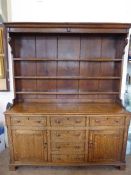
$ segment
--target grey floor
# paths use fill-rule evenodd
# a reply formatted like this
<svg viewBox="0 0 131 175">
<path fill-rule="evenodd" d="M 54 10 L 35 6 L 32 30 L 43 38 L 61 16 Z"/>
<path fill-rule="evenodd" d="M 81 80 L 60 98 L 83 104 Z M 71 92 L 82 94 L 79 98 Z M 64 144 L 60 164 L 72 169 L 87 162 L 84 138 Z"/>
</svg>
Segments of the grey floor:
<svg viewBox="0 0 131 175">
<path fill-rule="evenodd" d="M 103 166 L 99 167 L 98 166 L 92 167 L 29 167 L 23 166 L 25 167 L 19 167 L 16 171 L 12 172 L 8 170 L 8 165 L 9 157 L 8 150 L 3 151 L 5 152 L 0 153 L 0 175 L 131 175 L 131 156 L 127 156 L 126 160 L 127 162 L 127 166 L 126 170 L 122 171 L 119 170 L 114 167 Z"/>
</svg>

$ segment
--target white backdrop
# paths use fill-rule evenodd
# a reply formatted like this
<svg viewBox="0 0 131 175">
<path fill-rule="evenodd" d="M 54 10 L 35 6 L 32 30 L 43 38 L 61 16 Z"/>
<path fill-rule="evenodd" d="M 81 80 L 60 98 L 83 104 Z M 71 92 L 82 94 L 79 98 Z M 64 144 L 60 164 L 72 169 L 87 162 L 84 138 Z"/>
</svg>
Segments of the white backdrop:
<svg viewBox="0 0 131 175">
<path fill-rule="evenodd" d="M 131 0 L 11 0 L 12 18 L 13 21 L 42 21 L 53 22 L 58 21 L 67 22 L 71 21 L 72 22 L 78 21 L 81 22 L 131 22 Z"/>
</svg>

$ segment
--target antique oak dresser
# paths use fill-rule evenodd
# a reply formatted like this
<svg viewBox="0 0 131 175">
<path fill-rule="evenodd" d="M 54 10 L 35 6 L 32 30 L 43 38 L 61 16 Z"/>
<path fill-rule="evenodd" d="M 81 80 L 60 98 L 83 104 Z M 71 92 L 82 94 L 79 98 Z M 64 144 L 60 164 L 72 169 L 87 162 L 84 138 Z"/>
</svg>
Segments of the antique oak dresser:
<svg viewBox="0 0 131 175">
<path fill-rule="evenodd" d="M 11 170 L 15 170 L 15 168 L 22 165 L 49 166 L 53 165 L 62 166 L 68 165 L 69 166 L 106 165 L 113 165 L 121 169 L 125 169 L 125 157 L 126 147 L 130 117 L 129 113 L 122 107 L 120 99 L 122 72 L 122 67 L 124 50 L 127 43 L 127 38 L 130 24 L 110 23 L 4 23 L 5 31 L 11 48 L 13 67 L 14 93 L 15 97 L 12 106 L 6 110 L 5 114 L 8 133 L 10 152 L 10 162 L 9 166 Z"/>
</svg>

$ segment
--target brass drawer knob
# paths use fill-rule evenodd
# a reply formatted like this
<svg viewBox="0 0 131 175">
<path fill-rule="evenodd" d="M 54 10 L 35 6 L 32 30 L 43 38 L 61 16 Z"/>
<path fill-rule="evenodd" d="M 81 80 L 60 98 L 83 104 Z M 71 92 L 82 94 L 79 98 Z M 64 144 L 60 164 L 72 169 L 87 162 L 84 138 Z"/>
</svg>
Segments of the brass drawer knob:
<svg viewBox="0 0 131 175">
<path fill-rule="evenodd" d="M 55 134 L 59 137 L 61 136 L 59 133 Z"/>
<path fill-rule="evenodd" d="M 81 123 L 81 120 L 77 120 L 74 122 L 78 123 Z"/>
<path fill-rule="evenodd" d="M 59 124 L 62 122 L 59 120 L 54 121 Z"/>
<path fill-rule="evenodd" d="M 93 143 L 91 142 L 89 142 L 89 148 L 92 148 L 93 147 Z"/>
<path fill-rule="evenodd" d="M 80 133 L 74 135 L 77 136 L 79 137 L 80 135 Z"/>
<path fill-rule="evenodd" d="M 55 147 L 58 149 L 59 149 L 62 147 L 60 146 Z"/>
<path fill-rule="evenodd" d="M 75 157 L 75 160 L 81 160 L 81 158 L 79 157 Z"/>
<path fill-rule="evenodd" d="M 95 120 L 96 123 L 100 123 L 100 120 Z"/>
<path fill-rule="evenodd" d="M 45 141 L 44 146 L 45 150 L 47 147 L 47 143 Z"/>
<path fill-rule="evenodd" d="M 41 123 L 41 121 L 36 121 L 37 123 Z"/>
<path fill-rule="evenodd" d="M 61 160 L 61 158 L 57 158 L 57 160 Z"/>
</svg>

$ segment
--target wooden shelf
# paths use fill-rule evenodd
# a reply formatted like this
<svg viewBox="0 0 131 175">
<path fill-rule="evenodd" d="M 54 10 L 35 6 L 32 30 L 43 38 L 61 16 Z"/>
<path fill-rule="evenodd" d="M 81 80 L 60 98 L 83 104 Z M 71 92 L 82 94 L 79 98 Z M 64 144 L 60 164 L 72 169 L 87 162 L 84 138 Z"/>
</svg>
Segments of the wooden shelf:
<svg viewBox="0 0 131 175">
<path fill-rule="evenodd" d="M 29 91 L 16 91 L 16 94 L 29 94 L 40 95 L 44 94 L 42 95 L 93 95 L 97 94 L 98 95 L 111 94 L 114 95 L 112 94 L 116 95 L 114 94 L 119 94 L 119 92 L 39 92 L 35 91 L 37 92 L 31 91 L 33 92 Z"/>
<path fill-rule="evenodd" d="M 82 61 L 97 62 L 118 62 L 122 61 L 122 59 L 116 58 L 115 59 L 109 58 L 95 58 L 87 59 L 89 58 L 85 59 L 87 58 L 83 59 L 84 58 L 78 59 L 73 59 L 59 58 L 13 58 L 14 61 Z"/>
<path fill-rule="evenodd" d="M 116 77 L 118 76 L 114 77 L 116 76 L 104 77 L 94 77 L 80 76 L 16 76 L 13 78 L 18 79 L 44 79 L 48 80 L 51 79 L 65 79 L 70 80 L 71 79 L 82 80 L 80 79 L 84 80 L 88 79 L 86 80 L 90 79 L 88 80 L 97 79 L 103 79 L 101 80 L 105 79 L 109 80 L 116 79 L 114 80 L 119 79 L 121 79 L 121 77 Z"/>
</svg>

